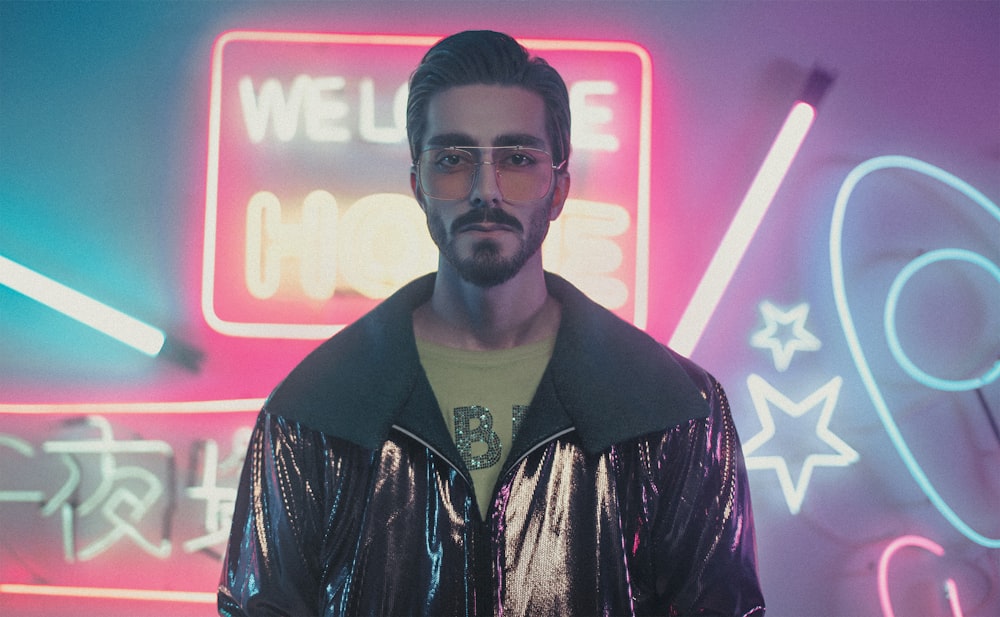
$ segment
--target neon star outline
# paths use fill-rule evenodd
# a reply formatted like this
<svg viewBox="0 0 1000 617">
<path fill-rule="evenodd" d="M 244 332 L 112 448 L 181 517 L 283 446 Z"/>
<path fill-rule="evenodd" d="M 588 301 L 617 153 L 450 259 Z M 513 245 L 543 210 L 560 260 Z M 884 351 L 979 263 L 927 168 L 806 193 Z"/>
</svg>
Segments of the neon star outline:
<svg viewBox="0 0 1000 617">
<path fill-rule="evenodd" d="M 821 341 L 804 327 L 811 306 L 807 303 L 801 303 L 787 311 L 783 310 L 769 301 L 765 300 L 760 303 L 758 308 L 765 322 L 765 327 L 753 334 L 750 344 L 755 347 L 771 350 L 773 359 L 776 369 L 780 372 L 787 370 L 796 351 L 815 351 L 821 348 Z M 783 342 L 775 336 L 779 327 L 791 325 L 793 338 Z"/>
<path fill-rule="evenodd" d="M 844 467 L 859 461 L 859 453 L 830 431 L 829 424 L 838 399 L 843 380 L 840 376 L 835 377 L 798 403 L 794 402 L 785 396 L 759 375 L 751 374 L 747 377 L 747 385 L 763 429 L 743 444 L 747 470 L 774 469 L 790 511 L 793 515 L 799 513 L 813 470 L 817 467 Z M 771 404 L 793 417 L 800 417 L 821 403 L 822 407 L 817 420 L 816 436 L 835 450 L 837 454 L 811 454 L 805 458 L 797 481 L 793 481 L 787 462 L 780 456 L 753 456 L 752 453 L 775 436 L 775 425 L 771 410 Z"/>
</svg>

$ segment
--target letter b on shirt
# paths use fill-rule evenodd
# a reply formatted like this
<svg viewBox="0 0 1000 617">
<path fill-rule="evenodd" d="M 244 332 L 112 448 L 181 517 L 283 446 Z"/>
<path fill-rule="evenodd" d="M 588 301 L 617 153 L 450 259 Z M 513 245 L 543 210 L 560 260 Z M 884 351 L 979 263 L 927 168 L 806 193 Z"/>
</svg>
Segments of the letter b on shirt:
<svg viewBox="0 0 1000 617">
<path fill-rule="evenodd" d="M 477 405 L 453 408 L 456 445 L 465 463 L 470 471 L 487 468 L 497 464 L 500 460 L 502 452 L 502 446 L 500 438 L 493 429 L 493 418 L 488 408 Z M 471 454 L 475 443 L 485 444 L 486 449 L 485 453 L 476 455 Z M 472 426 L 474 420 L 478 421 L 476 425 Z"/>
</svg>

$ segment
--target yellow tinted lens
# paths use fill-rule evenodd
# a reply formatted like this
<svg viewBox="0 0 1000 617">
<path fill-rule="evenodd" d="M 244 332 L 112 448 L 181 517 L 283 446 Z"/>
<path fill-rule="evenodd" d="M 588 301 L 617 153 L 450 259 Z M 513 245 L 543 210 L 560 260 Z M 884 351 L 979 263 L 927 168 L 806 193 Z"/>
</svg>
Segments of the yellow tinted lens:
<svg viewBox="0 0 1000 617">
<path fill-rule="evenodd" d="M 541 198 L 547 193 L 551 185 L 552 175 L 552 166 L 551 157 L 544 151 L 527 148 L 496 148 L 494 163 L 496 165 L 498 186 L 505 199 L 509 201 L 529 201 Z"/>
<path fill-rule="evenodd" d="M 476 168 L 476 164 L 469 152 L 452 149 L 433 149 L 422 152 L 418 164 L 420 185 L 425 194 L 435 198 L 447 200 L 462 199 L 469 194 Z"/>
</svg>

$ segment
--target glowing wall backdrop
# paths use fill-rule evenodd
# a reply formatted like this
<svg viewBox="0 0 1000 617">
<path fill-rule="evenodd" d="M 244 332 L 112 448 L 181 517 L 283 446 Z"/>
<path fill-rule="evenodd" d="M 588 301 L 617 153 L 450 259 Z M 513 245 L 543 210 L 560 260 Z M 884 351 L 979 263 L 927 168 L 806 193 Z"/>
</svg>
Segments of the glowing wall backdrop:
<svg viewBox="0 0 1000 617">
<path fill-rule="evenodd" d="M 319 340 L 360 315 L 404 281 L 435 266 L 433 252 L 410 192 L 402 112 L 407 74 L 431 40 L 460 29 L 486 27 L 512 32 L 553 63 L 570 83 L 574 120 L 573 196 L 545 248 L 545 261 L 622 316 L 697 359 L 725 383 L 744 444 L 756 510 L 760 567 L 771 616 L 1000 615 L 1000 208 L 1000 3 L 992 2 L 531 3 L 0 3 L 0 615 L 210 615 L 246 434 L 263 397 Z"/>
</svg>

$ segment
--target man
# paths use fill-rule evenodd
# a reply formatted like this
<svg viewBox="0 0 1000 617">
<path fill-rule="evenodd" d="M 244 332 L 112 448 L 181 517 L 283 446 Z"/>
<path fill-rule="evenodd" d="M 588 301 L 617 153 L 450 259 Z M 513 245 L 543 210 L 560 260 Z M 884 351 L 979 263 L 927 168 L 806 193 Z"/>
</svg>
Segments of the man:
<svg viewBox="0 0 1000 617">
<path fill-rule="evenodd" d="M 558 74 L 504 34 L 466 31 L 443 40 L 430 50 L 411 78 L 407 120 L 412 156 L 411 184 L 440 253 L 438 272 L 411 283 L 313 352 L 271 395 L 258 419 L 243 473 L 219 595 L 221 615 L 762 615 L 763 604 L 756 573 L 752 516 L 742 455 L 724 392 L 711 376 L 594 303 L 565 281 L 543 271 L 539 247 L 567 197 L 570 120 L 566 88 Z"/>
</svg>

